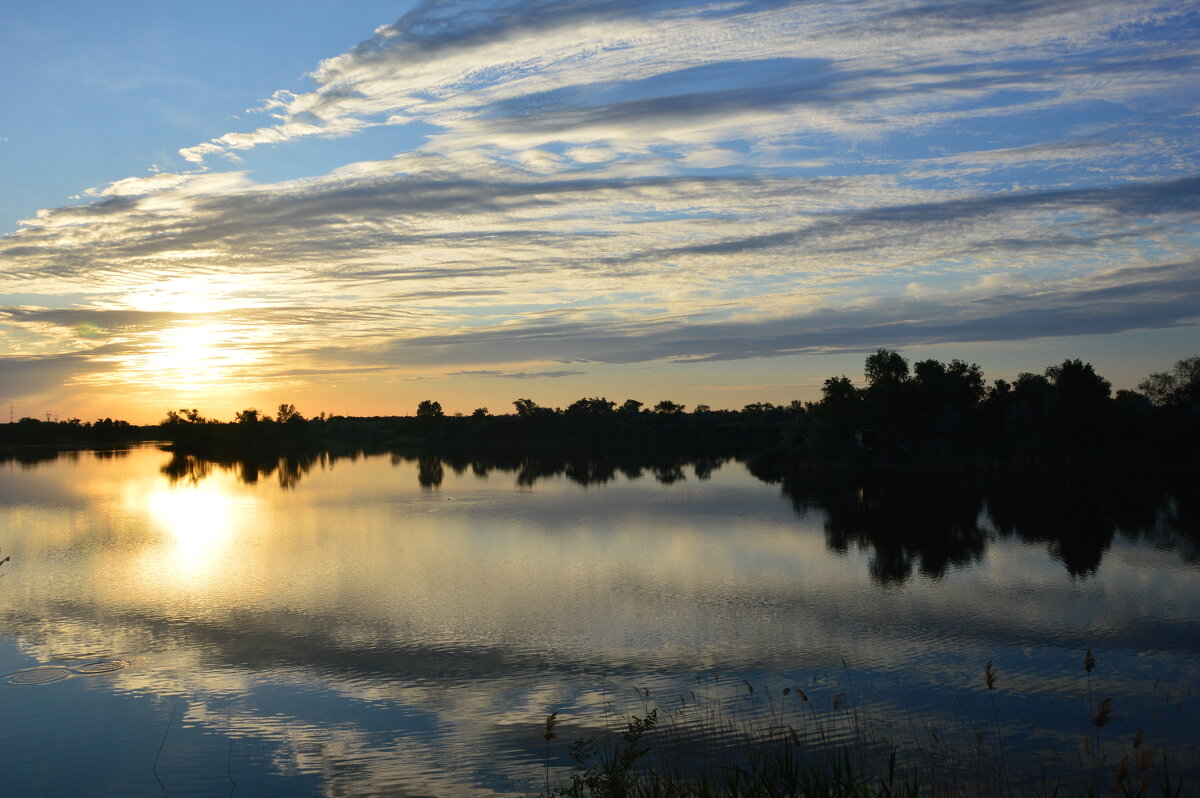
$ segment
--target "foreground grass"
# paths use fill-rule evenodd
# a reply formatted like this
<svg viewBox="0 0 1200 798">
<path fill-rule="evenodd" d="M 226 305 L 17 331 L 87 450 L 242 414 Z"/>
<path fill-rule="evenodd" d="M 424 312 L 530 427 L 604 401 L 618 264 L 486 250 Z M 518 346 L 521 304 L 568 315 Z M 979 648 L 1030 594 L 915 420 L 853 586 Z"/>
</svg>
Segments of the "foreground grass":
<svg viewBox="0 0 1200 798">
<path fill-rule="evenodd" d="M 874 717 L 842 692 L 820 710 L 803 690 L 787 688 L 772 696 L 744 681 L 735 687 L 734 701 L 690 692 L 671 710 L 650 703 L 648 690 L 638 692 L 643 711 L 621 716 L 605 734 L 576 740 L 564 752 L 575 765 L 568 771 L 550 768 L 551 752 L 563 754 L 558 714 L 548 716 L 541 736 L 545 749 L 544 784 L 538 795 L 548 798 L 734 798 L 753 796 L 809 798 L 991 797 L 1100 798 L 1181 798 L 1200 795 L 1200 759 L 1194 741 L 1151 740 L 1143 729 L 1121 734 L 1111 724 L 1118 718 L 1115 699 L 1093 697 L 1090 676 L 1095 665 L 1090 650 L 1084 658 L 1080 700 L 1086 711 L 1075 734 L 1033 733 L 1021 751 L 1005 751 L 1003 720 L 994 699 L 998 677 L 990 661 L 981 675 L 991 714 L 966 724 L 962 739 L 949 740 L 925 719 L 908 719 L 907 730 L 893 718 Z M 1185 696 L 1162 692 L 1163 708 L 1151 716 L 1163 719 L 1165 712 L 1193 715 L 1191 689 Z"/>
</svg>

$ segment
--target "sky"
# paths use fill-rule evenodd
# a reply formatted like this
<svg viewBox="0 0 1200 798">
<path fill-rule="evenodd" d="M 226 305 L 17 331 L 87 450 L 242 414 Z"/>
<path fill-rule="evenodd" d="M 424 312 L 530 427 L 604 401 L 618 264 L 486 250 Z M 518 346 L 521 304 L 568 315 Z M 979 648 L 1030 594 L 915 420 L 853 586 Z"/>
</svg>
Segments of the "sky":
<svg viewBox="0 0 1200 798">
<path fill-rule="evenodd" d="M 0 397 L 17 416 L 110 417 L 151 424 L 181 406 L 227 421 L 237 409 L 294 403 L 303 414 L 411 414 L 420 399 L 437 399 L 448 412 L 511 412 L 516 397 L 561 407 L 586 395 L 738 408 L 752 401 L 816 400 L 826 376 L 861 378 L 864 355 L 886 346 L 909 357 L 974 360 L 994 380 L 1080 356 L 1121 389 L 1200 351 L 1200 9 L 1194 3 L 1127 0 L 719 0 L 512 0 L 205 3 L 126 2 L 25 5 L 0 27 L 0 280 Z"/>
</svg>

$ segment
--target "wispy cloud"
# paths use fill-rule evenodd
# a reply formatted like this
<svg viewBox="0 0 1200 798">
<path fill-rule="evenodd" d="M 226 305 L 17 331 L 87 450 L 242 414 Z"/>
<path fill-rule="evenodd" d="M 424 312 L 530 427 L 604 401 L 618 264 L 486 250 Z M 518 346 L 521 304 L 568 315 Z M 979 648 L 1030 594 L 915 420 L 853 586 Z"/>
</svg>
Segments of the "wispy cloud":
<svg viewBox="0 0 1200 798">
<path fill-rule="evenodd" d="M 516 149 L 554 140 L 606 140 L 628 150 L 647 140 L 680 143 L 727 138 L 731 130 L 751 128 L 749 134 L 834 132 L 861 135 L 926 124 L 928 115 L 978 114 L 981 107 L 996 111 L 1094 99 L 1112 102 L 1179 85 L 1179 74 L 1196 72 L 1195 52 L 1157 27 L 1187 15 L 1184 3 L 1091 2 L 945 3 L 784 4 L 765 2 L 717 4 L 576 2 L 427 2 L 347 53 L 323 62 L 313 74 L 316 89 L 303 94 L 280 92 L 265 106 L 277 123 L 244 133 L 231 133 L 184 151 L 189 161 L 299 137 L 349 135 L 363 127 L 421 119 L 441 126 L 445 147 L 488 144 Z M 1119 48 L 1109 33 L 1123 33 Z"/>
<path fill-rule="evenodd" d="M 1189 325 L 1200 321 L 1200 261 L 1110 272 L 1099 285 L 1032 285 L 984 296 L 972 296 L 970 292 L 928 300 L 874 302 L 851 308 L 821 308 L 805 314 L 759 320 L 689 323 L 678 320 L 595 323 L 560 322 L 396 340 L 381 352 L 357 352 L 352 356 L 425 363 L 475 362 L 502 357 L 516 345 L 528 357 L 565 362 L 625 363 L 667 359 L 708 361 L 787 355 L 869 351 L 882 345 L 899 347 L 954 342 L 1007 341 L 1061 335 L 1065 329 L 1074 334 L 1098 334 Z"/>
<path fill-rule="evenodd" d="M 489 377 L 512 379 L 526 379 L 557 378 L 580 375 L 586 373 L 581 371 L 566 370 L 531 372 L 508 372 L 496 370 L 463 370 L 465 371 L 450 372 L 448 376 Z"/>
<path fill-rule="evenodd" d="M 586 373 L 586 364 L 724 360 L 938 342 L 997 341 L 1195 324 L 1196 225 L 1200 217 L 1200 170 L 1189 88 L 1200 76 L 1200 61 L 1187 33 L 1200 23 L 1187 3 L 1031 0 L 1024 2 L 713 3 L 469 0 L 423 3 L 355 48 L 315 66 L 311 92 L 279 92 L 263 107 L 268 122 L 183 149 L 189 168 L 94 187 L 78 204 L 43 210 L 0 241 L 0 292 L 88 297 L 64 309 L 10 305 L 0 318 L 0 352 L 46 359 L 46 374 L 72 381 L 108 361 L 110 379 L 143 379 L 167 335 L 245 353 L 222 368 L 284 383 L 338 368 L 400 380 L 441 375 L 546 378 Z M 406 126 L 418 120 L 430 132 L 419 140 L 398 138 L 394 157 L 343 161 L 326 174 L 266 183 L 254 179 L 256 148 Z M 144 355 L 139 362 L 82 353 L 101 343 Z M 221 155 L 246 159 L 231 169 Z"/>
</svg>

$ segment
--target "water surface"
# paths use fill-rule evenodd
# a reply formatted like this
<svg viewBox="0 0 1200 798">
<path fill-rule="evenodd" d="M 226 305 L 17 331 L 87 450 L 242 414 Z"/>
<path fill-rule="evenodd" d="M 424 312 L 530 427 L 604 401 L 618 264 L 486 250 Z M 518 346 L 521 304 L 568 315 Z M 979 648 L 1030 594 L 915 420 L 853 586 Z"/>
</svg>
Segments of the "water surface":
<svg viewBox="0 0 1200 798">
<path fill-rule="evenodd" d="M 851 734 L 832 709 L 848 704 L 876 721 L 872 731 L 923 744 L 926 727 L 975 730 L 992 722 L 995 697 L 1009 751 L 1034 738 L 1077 746 L 1098 695 L 1117 695 L 1119 720 L 1103 731 L 1115 741 L 1143 727 L 1162 745 L 1194 746 L 1189 690 L 1200 671 L 1200 587 L 1193 505 L 1170 491 L 1033 496 L 1026 490 L 770 485 L 736 462 L 664 463 L 527 462 L 503 470 L 490 463 L 385 455 L 219 464 L 144 447 L 114 452 L 76 452 L 6 459 L 0 469 L 0 569 L 1 779 L 10 794 L 178 795 L 533 794 L 547 760 L 565 766 L 565 744 L 655 705 L 684 713 L 698 702 L 743 725 L 791 727 L 814 738 L 813 706 L 821 709 L 826 737 Z M 550 752 L 538 735 L 549 712 L 559 712 L 561 741 Z M 1082 656 L 1090 648 L 1097 661 L 1089 700 Z M 990 698 L 982 671 L 991 660 L 1000 678 Z M 802 687 L 811 707 L 781 692 Z"/>
</svg>

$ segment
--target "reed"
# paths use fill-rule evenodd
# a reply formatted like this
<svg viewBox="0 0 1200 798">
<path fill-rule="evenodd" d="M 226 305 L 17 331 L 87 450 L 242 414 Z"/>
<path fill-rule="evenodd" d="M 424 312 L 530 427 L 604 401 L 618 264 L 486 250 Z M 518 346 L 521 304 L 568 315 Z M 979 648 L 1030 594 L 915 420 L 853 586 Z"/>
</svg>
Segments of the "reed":
<svg viewBox="0 0 1200 798">
<path fill-rule="evenodd" d="M 1069 750 L 1060 751 L 1061 731 L 1016 730 L 995 695 L 1004 690 L 995 665 L 989 660 L 983 672 L 991 711 L 945 734 L 921 709 L 904 710 L 884 701 L 873 702 L 850 686 L 815 681 L 808 691 L 795 686 L 775 690 L 748 680 L 711 680 L 660 705 L 651 700 L 648 688 L 635 689 L 642 713 L 613 712 L 614 723 L 604 733 L 577 740 L 564 752 L 574 766 L 556 769 L 559 781 L 552 783 L 547 763 L 544 798 L 740 798 L 747 796 L 810 798 L 946 798 L 1018 796 L 1077 798 L 1178 798 L 1200 794 L 1200 759 L 1195 748 L 1164 740 L 1152 747 L 1144 727 L 1131 734 L 1120 732 L 1119 698 L 1092 702 L 1092 671 L 1097 666 L 1090 650 L 1085 658 L 1087 715 L 1080 717 L 1073 748 L 1087 755 L 1073 761 Z M 1185 712 L 1184 698 L 1165 693 L 1166 711 Z M 1014 750 L 1005 747 L 1005 730 L 1022 736 Z M 562 734 L 570 738 L 570 718 L 563 722 Z"/>
<path fill-rule="evenodd" d="M 545 730 L 541 736 L 545 744 L 544 769 L 546 788 L 547 793 L 550 793 L 549 769 L 549 743 L 558 738 L 555 730 L 557 725 L 557 712 L 548 715 L 545 722 Z"/>
</svg>

